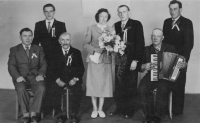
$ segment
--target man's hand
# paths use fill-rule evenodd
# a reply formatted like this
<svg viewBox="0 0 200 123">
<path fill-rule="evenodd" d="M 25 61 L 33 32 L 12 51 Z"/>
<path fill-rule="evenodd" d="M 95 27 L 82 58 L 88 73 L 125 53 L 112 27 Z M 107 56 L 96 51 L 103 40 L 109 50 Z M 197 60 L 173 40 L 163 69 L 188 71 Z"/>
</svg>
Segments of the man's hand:
<svg viewBox="0 0 200 123">
<path fill-rule="evenodd" d="M 179 69 L 183 69 L 186 68 L 187 64 L 187 62 L 183 61 L 185 62 L 181 62 L 177 64 L 177 66 Z"/>
<path fill-rule="evenodd" d="M 16 80 L 18 83 L 21 82 L 26 82 L 26 80 L 21 76 L 16 79 Z"/>
<path fill-rule="evenodd" d="M 57 78 L 56 83 L 59 85 L 57 86 L 63 87 L 65 84 L 62 80 L 58 79 Z"/>
<path fill-rule="evenodd" d="M 43 79 L 45 78 L 41 75 L 37 75 L 39 76 L 36 76 L 36 80 L 37 82 L 45 80 Z"/>
<path fill-rule="evenodd" d="M 135 70 L 137 66 L 137 62 L 136 61 L 132 61 L 130 68 L 130 70 Z"/>
<path fill-rule="evenodd" d="M 76 82 L 75 78 L 74 78 L 70 80 L 69 85 L 72 86 L 76 84 Z"/>
<path fill-rule="evenodd" d="M 141 69 L 144 70 L 152 70 L 154 68 L 154 64 L 152 63 L 145 63 L 147 64 L 142 64 Z"/>
</svg>

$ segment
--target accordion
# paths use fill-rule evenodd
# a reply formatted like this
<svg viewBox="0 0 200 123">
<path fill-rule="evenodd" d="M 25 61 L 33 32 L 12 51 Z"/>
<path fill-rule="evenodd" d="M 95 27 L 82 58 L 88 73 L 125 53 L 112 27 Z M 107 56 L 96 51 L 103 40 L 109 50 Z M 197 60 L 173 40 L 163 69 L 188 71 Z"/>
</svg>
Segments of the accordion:
<svg viewBox="0 0 200 123">
<path fill-rule="evenodd" d="M 174 82 L 175 82 L 178 77 L 180 72 L 178 67 L 177 67 L 179 63 L 184 61 L 185 60 L 183 56 L 173 53 L 169 52 L 163 52 L 162 56 L 160 57 L 162 57 L 162 61 L 160 61 L 159 62 L 158 57 L 157 55 L 157 62 L 158 62 L 156 67 L 154 68 L 158 70 L 150 70 L 153 71 L 157 71 L 157 73 L 152 73 L 151 71 L 151 81 L 158 81 L 158 79 L 164 79 Z M 152 54 L 151 57 L 151 59 L 154 59 L 156 58 L 152 56 L 156 54 Z M 155 61 L 156 61 L 156 60 L 153 60 Z M 155 79 L 156 77 L 157 79 Z"/>
</svg>

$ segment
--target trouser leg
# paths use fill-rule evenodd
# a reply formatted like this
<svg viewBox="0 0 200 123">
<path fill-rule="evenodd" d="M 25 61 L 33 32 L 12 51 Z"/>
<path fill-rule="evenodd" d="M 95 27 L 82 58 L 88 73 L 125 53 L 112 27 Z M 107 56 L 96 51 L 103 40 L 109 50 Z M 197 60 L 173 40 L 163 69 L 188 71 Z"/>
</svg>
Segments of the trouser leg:
<svg viewBox="0 0 200 123">
<path fill-rule="evenodd" d="M 154 84 L 150 81 L 149 81 L 150 79 L 148 75 L 145 75 L 142 79 L 139 85 L 138 89 L 139 97 L 140 97 L 142 102 L 141 101 L 142 105 L 143 111 L 146 116 L 151 116 L 153 112 L 153 106 L 152 108 L 153 104 L 153 101 L 151 89 L 152 90 L 154 89 L 152 88 L 153 86 L 149 84 Z"/>
<path fill-rule="evenodd" d="M 186 72 L 180 72 L 180 74 L 177 80 L 173 85 L 174 87 L 172 89 L 173 94 L 172 99 L 173 97 L 172 101 L 173 100 L 172 106 L 173 104 L 173 110 L 172 108 L 173 114 L 177 115 L 175 114 L 181 114 L 183 113 L 184 105 L 185 88 L 186 80 Z"/>
<path fill-rule="evenodd" d="M 31 112 L 35 112 L 40 113 L 42 105 L 42 102 L 44 98 L 46 89 L 45 87 L 45 83 L 46 82 L 42 81 L 37 82 L 34 77 L 31 81 L 31 87 L 34 94 L 34 96 L 32 104 L 30 110 Z"/>
<path fill-rule="evenodd" d="M 159 82 L 157 82 L 156 86 L 157 90 L 156 95 L 156 102 L 155 113 L 154 115 L 159 117 L 161 118 L 163 114 L 164 114 L 166 109 L 164 108 L 166 108 L 168 104 L 169 90 L 170 92 L 169 87 L 170 82 L 166 80 L 159 80 Z"/>
<path fill-rule="evenodd" d="M 15 85 L 15 88 L 17 92 L 18 102 L 21 108 L 21 112 L 24 113 L 29 112 L 29 104 L 30 98 L 29 94 L 26 90 L 26 83 L 25 82 L 21 82 L 17 83 L 17 82 L 13 85 Z"/>
</svg>

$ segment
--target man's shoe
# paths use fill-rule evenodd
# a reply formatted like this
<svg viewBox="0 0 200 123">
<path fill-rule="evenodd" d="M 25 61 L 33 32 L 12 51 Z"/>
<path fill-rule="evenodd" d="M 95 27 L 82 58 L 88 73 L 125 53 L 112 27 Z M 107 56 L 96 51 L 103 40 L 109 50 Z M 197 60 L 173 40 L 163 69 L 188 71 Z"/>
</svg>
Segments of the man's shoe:
<svg viewBox="0 0 200 123">
<path fill-rule="evenodd" d="M 21 123 L 29 123 L 29 119 L 30 121 L 29 117 L 24 117 L 23 116 L 22 121 Z"/>
<path fill-rule="evenodd" d="M 128 119 L 133 117 L 133 113 L 132 115 L 128 114 L 127 114 L 123 117 L 127 119 Z"/>
<path fill-rule="evenodd" d="M 117 110 L 113 111 L 115 112 L 110 112 L 110 114 L 108 115 L 112 116 L 117 115 L 118 116 L 123 114 L 119 111 Z"/>
<path fill-rule="evenodd" d="M 78 120 L 76 116 L 71 116 L 71 123 L 78 123 Z"/>
<path fill-rule="evenodd" d="M 152 122 L 153 123 L 161 123 L 161 118 L 157 117 L 159 116 L 154 116 Z"/>
<path fill-rule="evenodd" d="M 31 123 L 38 123 L 38 117 L 36 116 L 32 116 L 31 119 Z"/>
<path fill-rule="evenodd" d="M 143 120 L 143 123 L 151 123 L 152 119 L 150 116 L 146 116 L 145 120 Z"/>
<path fill-rule="evenodd" d="M 64 117 L 63 116 L 59 116 L 55 119 L 57 119 L 56 123 L 64 123 Z"/>
</svg>

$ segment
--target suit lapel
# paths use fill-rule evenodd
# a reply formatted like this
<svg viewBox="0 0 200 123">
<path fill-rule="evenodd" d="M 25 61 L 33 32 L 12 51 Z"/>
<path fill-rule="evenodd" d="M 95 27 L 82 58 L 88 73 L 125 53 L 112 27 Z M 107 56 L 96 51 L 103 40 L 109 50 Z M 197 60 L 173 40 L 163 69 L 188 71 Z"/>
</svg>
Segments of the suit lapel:
<svg viewBox="0 0 200 123">
<path fill-rule="evenodd" d="M 98 32 L 100 34 L 104 33 L 103 32 L 96 24 L 95 27 L 96 32 Z"/>
<path fill-rule="evenodd" d="M 20 45 L 19 46 L 19 54 L 23 57 L 21 58 L 25 58 L 24 59 L 28 64 L 28 58 L 25 50 L 22 44 Z"/>
<path fill-rule="evenodd" d="M 171 25 L 169 36 L 169 37 L 173 37 L 173 34 L 176 28 L 175 26 L 172 30 L 172 19 L 170 19 L 169 24 L 170 25 Z M 180 18 L 174 23 L 178 25 L 178 28 L 181 22 L 182 16 L 178 17 Z"/>
<path fill-rule="evenodd" d="M 46 25 L 46 21 L 44 20 L 42 24 L 42 29 L 44 29 L 47 34 L 48 32 L 48 30 Z"/>
</svg>

